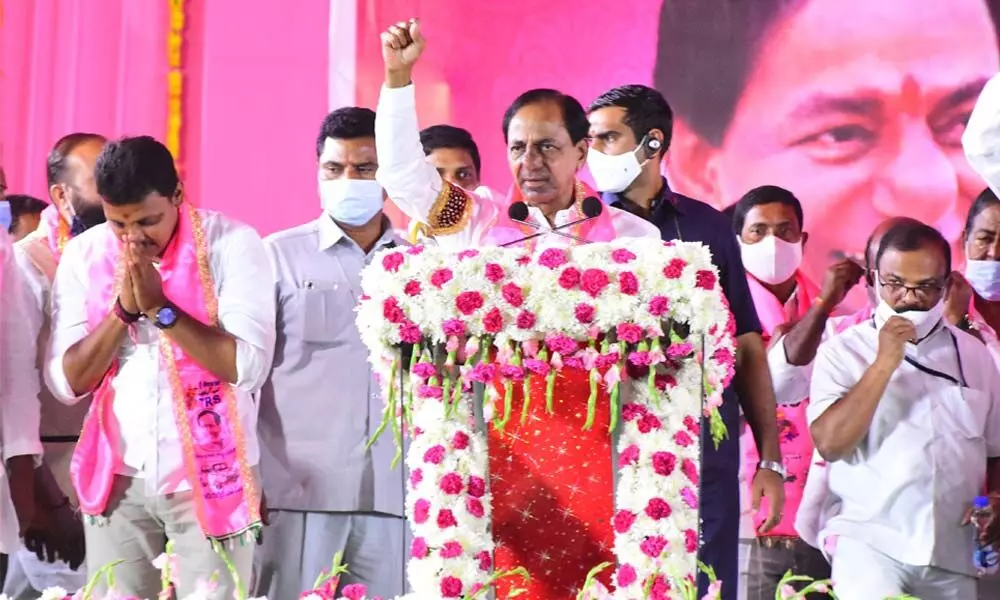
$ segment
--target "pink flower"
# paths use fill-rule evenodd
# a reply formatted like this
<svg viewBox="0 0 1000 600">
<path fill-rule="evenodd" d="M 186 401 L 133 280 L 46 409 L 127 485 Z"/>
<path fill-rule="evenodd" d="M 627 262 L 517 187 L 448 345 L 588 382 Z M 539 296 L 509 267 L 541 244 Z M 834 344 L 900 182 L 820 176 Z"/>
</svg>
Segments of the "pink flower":
<svg viewBox="0 0 1000 600">
<path fill-rule="evenodd" d="M 655 296 L 649 301 L 648 312 L 653 316 L 661 316 L 667 313 L 669 309 L 669 301 L 667 297 L 661 296 Z"/>
<path fill-rule="evenodd" d="M 447 268 L 442 268 L 434 271 L 431 276 L 430 281 L 434 287 L 440 288 L 453 279 L 453 274 L 451 270 Z"/>
<path fill-rule="evenodd" d="M 489 552 L 484 550 L 476 554 L 474 558 L 479 564 L 479 569 L 482 571 L 489 571 L 492 567 L 492 558 Z"/>
<path fill-rule="evenodd" d="M 620 534 L 626 533 L 633 525 L 636 519 L 636 514 L 628 510 L 621 509 L 616 512 L 613 518 L 613 526 L 615 531 Z"/>
<path fill-rule="evenodd" d="M 382 258 L 382 265 L 385 270 L 391 272 L 397 272 L 399 268 L 403 263 L 405 259 L 404 255 L 399 252 L 393 252 L 386 255 Z"/>
<path fill-rule="evenodd" d="M 480 308 L 484 305 L 484 300 L 482 296 L 479 292 L 471 291 L 467 291 L 459 294 L 455 299 L 456 307 L 462 314 L 470 315 Z"/>
<path fill-rule="evenodd" d="M 581 277 L 580 271 L 573 267 L 568 267 L 561 272 L 558 282 L 563 289 L 570 290 L 576 288 L 579 284 Z"/>
<path fill-rule="evenodd" d="M 650 352 L 642 351 L 634 351 L 629 354 L 629 362 L 636 366 L 649 367 L 652 363 L 652 356 Z"/>
<path fill-rule="evenodd" d="M 479 363 L 469 372 L 469 379 L 474 382 L 481 383 L 488 383 L 492 381 L 495 375 L 495 365 L 491 363 Z"/>
<path fill-rule="evenodd" d="M 451 527 L 457 526 L 457 521 L 451 510 L 447 509 L 443 509 L 439 511 L 437 518 L 437 524 L 440 529 L 445 529 Z"/>
<path fill-rule="evenodd" d="M 610 283 L 609 277 L 606 272 L 600 269 L 587 269 L 582 273 L 581 282 L 581 289 L 595 299 Z"/>
<path fill-rule="evenodd" d="M 622 408 L 622 417 L 627 422 L 642 417 L 647 413 L 647 409 L 642 404 L 633 402 L 624 405 Z"/>
<path fill-rule="evenodd" d="M 507 379 L 522 381 L 525 377 L 525 371 L 523 367 L 510 364 L 505 364 L 500 367 L 501 376 Z"/>
<path fill-rule="evenodd" d="M 675 469 L 677 460 L 675 455 L 669 452 L 660 451 L 654 453 L 652 457 L 652 462 L 654 470 L 656 473 L 662 476 L 670 476 Z"/>
<path fill-rule="evenodd" d="M 568 260 L 566 253 L 563 249 L 555 248 L 550 248 L 543 251 L 538 260 L 539 264 L 553 270 L 566 263 Z"/>
<path fill-rule="evenodd" d="M 419 327 L 411 321 L 405 321 L 400 325 L 399 330 L 400 337 L 402 342 L 412 344 L 419 343 L 422 339 L 422 333 Z"/>
<path fill-rule="evenodd" d="M 606 354 L 602 354 L 595 357 L 594 362 L 594 367 L 600 369 L 606 369 L 618 364 L 621 358 L 620 354 L 617 352 L 611 352 Z"/>
<path fill-rule="evenodd" d="M 462 431 L 457 431 L 453 436 L 452 441 L 452 445 L 454 449 L 458 450 L 462 450 L 466 449 L 469 445 L 470 439 L 466 433 Z"/>
<path fill-rule="evenodd" d="M 661 555 L 668 545 L 668 541 L 663 536 L 650 536 L 643 540 L 640 545 L 641 551 L 646 555 L 652 558 L 659 558 Z"/>
<path fill-rule="evenodd" d="M 683 419 L 683 423 L 686 429 L 695 435 L 700 435 L 701 429 L 700 421 L 689 415 Z"/>
<path fill-rule="evenodd" d="M 544 376 L 548 374 L 551 369 L 549 364 L 543 360 L 535 359 L 525 359 L 524 364 L 525 369 L 530 372 L 537 375 Z"/>
<path fill-rule="evenodd" d="M 574 313 L 577 320 L 581 323 L 585 324 L 593 322 L 595 315 L 595 308 L 589 304 L 580 303 L 575 308 Z"/>
<path fill-rule="evenodd" d="M 646 514 L 653 520 L 659 520 L 670 517 L 672 511 L 670 505 L 664 500 L 660 498 L 652 498 L 649 501 L 645 509 Z"/>
<path fill-rule="evenodd" d="M 674 388 L 677 384 L 675 378 L 671 375 L 667 374 L 659 375 L 659 374 L 655 376 L 654 381 L 655 386 L 658 390 L 663 391 L 669 388 Z"/>
<path fill-rule="evenodd" d="M 463 549 L 461 544 L 456 541 L 447 541 L 442 547 L 440 551 L 441 557 L 447 559 L 456 558 L 462 555 Z"/>
<path fill-rule="evenodd" d="M 698 468 L 692 460 L 688 459 L 683 459 L 681 466 L 681 470 L 693 484 L 697 486 L 699 482 L 699 473 Z"/>
<path fill-rule="evenodd" d="M 519 313 L 516 318 L 516 324 L 518 328 L 527 330 L 533 328 L 536 322 L 536 317 L 534 313 L 525 310 Z"/>
<path fill-rule="evenodd" d="M 410 555 L 414 558 L 423 558 L 427 556 L 429 548 L 423 537 L 416 537 L 412 540 Z"/>
<path fill-rule="evenodd" d="M 623 248 L 619 248 L 614 250 L 611 255 L 612 259 L 615 263 L 621 264 L 625 264 L 630 262 L 636 258 L 635 254 L 628 250 Z"/>
<path fill-rule="evenodd" d="M 504 268 L 500 265 L 496 263 L 488 263 L 485 267 L 485 276 L 488 281 L 495 284 L 503 280 L 506 274 Z"/>
<path fill-rule="evenodd" d="M 616 330 L 617 336 L 619 340 L 631 344 L 636 344 L 643 339 L 643 329 L 638 325 L 631 323 L 625 323 L 617 325 Z"/>
<path fill-rule="evenodd" d="M 687 447 L 694 443 L 694 441 L 691 437 L 688 432 L 683 430 L 680 430 L 675 433 L 674 439 L 675 443 L 682 447 Z"/>
<path fill-rule="evenodd" d="M 423 379 L 427 379 L 436 374 L 436 368 L 434 364 L 427 362 L 421 362 L 413 365 L 412 373 L 417 377 Z"/>
<path fill-rule="evenodd" d="M 577 342 L 566 336 L 560 335 L 552 335 L 547 337 L 545 341 L 546 345 L 551 352 L 561 354 L 565 356 L 577 350 L 578 346 Z"/>
<path fill-rule="evenodd" d="M 456 495 L 462 492 L 463 484 L 462 477 L 453 472 L 447 474 L 442 477 L 439 483 L 439 487 L 445 494 Z"/>
<path fill-rule="evenodd" d="M 414 488 L 422 481 L 423 477 L 422 473 L 422 469 L 418 468 L 412 470 L 409 477 L 410 485 Z"/>
<path fill-rule="evenodd" d="M 713 271 L 707 270 L 699 270 L 696 275 L 696 287 L 709 291 L 714 290 L 717 280 L 717 276 Z"/>
<path fill-rule="evenodd" d="M 622 294 L 629 295 L 636 295 L 639 290 L 639 282 L 635 274 L 628 272 L 621 272 L 618 277 L 619 289 Z"/>
<path fill-rule="evenodd" d="M 633 444 L 624 449 L 619 455 L 618 464 L 619 464 L 619 468 L 633 465 L 638 461 L 640 452 L 638 446 Z"/>
<path fill-rule="evenodd" d="M 483 318 L 483 325 L 486 332 L 491 334 L 495 334 L 501 331 L 503 327 L 503 316 L 498 308 L 495 307 L 490 309 Z"/>
<path fill-rule="evenodd" d="M 692 344 L 688 342 L 683 342 L 678 344 L 671 344 L 666 351 L 666 356 L 671 359 L 676 359 L 688 357 L 694 352 L 694 348 Z"/>
<path fill-rule="evenodd" d="M 686 487 L 681 490 L 680 494 L 682 499 L 687 506 L 693 510 L 697 509 L 699 505 L 698 499 L 696 494 L 690 487 Z"/>
<path fill-rule="evenodd" d="M 668 592 L 671 590 L 670 584 L 662 574 L 657 574 L 654 578 L 649 594 L 649 600 L 669 600 Z"/>
<path fill-rule="evenodd" d="M 350 584 L 342 588 L 341 595 L 344 599 L 351 600 L 363 600 L 367 595 L 367 587 L 363 584 Z"/>
<path fill-rule="evenodd" d="M 527 254 L 524 254 L 517 257 L 516 261 L 515 261 L 517 265 L 521 266 L 525 266 L 531 262 L 531 256 Z"/>
<path fill-rule="evenodd" d="M 440 590 L 442 597 L 447 598 L 459 598 L 462 593 L 462 584 L 461 580 L 453 576 L 446 576 L 441 579 Z"/>
<path fill-rule="evenodd" d="M 712 355 L 713 360 L 725 366 L 732 366 L 735 362 L 735 358 L 732 352 L 727 347 L 718 347 Z"/>
<path fill-rule="evenodd" d="M 383 302 L 383 317 L 391 323 L 399 323 L 405 320 L 406 315 L 402 308 L 399 305 L 398 300 L 394 297 L 388 297 Z"/>
<path fill-rule="evenodd" d="M 418 387 L 417 394 L 419 398 L 432 399 L 439 399 L 443 398 L 443 388 L 439 386 L 433 386 L 425 384 L 422 384 Z"/>
<path fill-rule="evenodd" d="M 486 487 L 485 482 L 482 478 L 473 475 L 469 477 L 468 484 L 468 494 L 473 497 L 478 498 L 484 496 Z"/>
<path fill-rule="evenodd" d="M 446 450 L 443 445 L 435 445 L 426 451 L 423 458 L 424 462 L 430 464 L 440 464 L 445 456 Z"/>
<path fill-rule="evenodd" d="M 789 584 L 783 584 L 780 589 L 780 596 L 782 600 L 792 600 L 797 597 L 797 592 L 793 586 Z"/>
<path fill-rule="evenodd" d="M 459 319 L 450 319 L 442 322 L 442 330 L 446 336 L 454 336 L 461 337 L 467 334 L 467 329 L 465 323 Z"/>
<path fill-rule="evenodd" d="M 479 255 L 478 251 L 474 249 L 462 250 L 458 255 L 458 260 L 464 260 L 470 258 L 474 258 Z"/>
<path fill-rule="evenodd" d="M 428 520 L 431 506 L 429 501 L 425 499 L 418 499 L 414 505 L 414 514 L 413 518 L 415 523 L 422 524 Z"/>
<path fill-rule="evenodd" d="M 417 245 L 411 247 L 407 249 L 406 254 L 411 255 L 417 255 L 421 254 L 424 250 L 424 245 Z"/>
<path fill-rule="evenodd" d="M 484 507 L 481 500 L 477 498 L 469 497 L 466 500 L 466 509 L 469 514 L 476 518 L 484 518 L 485 513 Z"/>
<path fill-rule="evenodd" d="M 671 260 L 669 264 L 664 268 L 663 273 L 664 277 L 668 279 L 677 279 L 681 277 L 686 266 L 686 262 L 682 259 L 676 258 Z"/>
<path fill-rule="evenodd" d="M 638 428 L 641 433 L 648 433 L 652 430 L 661 428 L 661 423 L 658 417 L 652 414 L 646 413 L 639 421 L 637 425 Z"/>
<path fill-rule="evenodd" d="M 620 565 L 617 574 L 617 587 L 622 588 L 627 587 L 635 583 L 637 576 L 634 567 L 626 563 Z"/>
<path fill-rule="evenodd" d="M 507 283 L 502 288 L 502 296 L 511 306 L 516 307 L 522 306 L 524 299 L 523 290 L 517 285 L 513 283 Z"/>
<path fill-rule="evenodd" d="M 693 553 L 697 551 L 698 547 L 698 536 L 697 532 L 692 529 L 688 529 L 684 531 L 685 541 L 685 548 L 688 553 Z"/>
<path fill-rule="evenodd" d="M 404 293 L 409 296 L 418 296 L 421 292 L 421 285 L 419 281 L 413 280 L 409 280 L 405 285 L 404 289 Z"/>
</svg>

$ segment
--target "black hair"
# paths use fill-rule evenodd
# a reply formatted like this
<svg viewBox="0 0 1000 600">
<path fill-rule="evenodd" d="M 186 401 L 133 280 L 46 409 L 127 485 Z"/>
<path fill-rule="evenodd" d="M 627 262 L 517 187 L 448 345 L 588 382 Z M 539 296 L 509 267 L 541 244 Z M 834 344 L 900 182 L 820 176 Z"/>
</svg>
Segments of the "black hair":
<svg viewBox="0 0 1000 600">
<path fill-rule="evenodd" d="M 98 192 L 105 202 L 115 206 L 122 206 L 142 202 L 148 194 L 155 192 L 167 198 L 172 198 L 178 190 L 179 180 L 173 158 L 166 146 L 150 136 L 125 137 L 111 142 L 106 145 L 98 158 L 94 174 Z"/>
<path fill-rule="evenodd" d="M 669 148 L 672 137 L 673 119 L 673 112 L 669 104 L 661 93 L 654 89 L 644 85 L 632 84 L 616 87 L 602 94 L 590 104 L 588 113 L 604 108 L 617 107 L 625 109 L 626 113 L 624 123 L 630 128 L 638 142 L 653 129 L 658 129 L 663 132 L 664 140 L 658 153 L 664 152 Z"/>
<path fill-rule="evenodd" d="M 108 140 L 100 134 L 80 132 L 66 135 L 57 141 L 48 155 L 46 168 L 47 182 L 50 187 L 58 183 L 65 183 L 68 167 L 68 156 L 78 147 L 87 142 L 97 142 L 104 145 Z"/>
<path fill-rule="evenodd" d="M 444 124 L 427 127 L 420 132 L 420 139 L 425 155 L 429 155 L 435 150 L 443 148 L 459 149 L 468 152 L 472 160 L 477 176 L 481 176 L 481 159 L 478 147 L 470 133 L 466 129 Z"/>
<path fill-rule="evenodd" d="M 206 409 L 198 413 L 196 420 L 200 421 L 201 417 L 207 415 L 211 415 L 214 419 L 217 424 L 221 424 L 221 418 L 219 414 L 212 410 Z"/>
<path fill-rule="evenodd" d="M 736 206 L 735 202 L 734 204 L 729 205 L 722 210 L 722 214 L 727 218 L 730 223 L 734 222 Z M 735 230 L 739 233 L 739 228 Z"/>
<path fill-rule="evenodd" d="M 21 216 L 41 213 L 49 204 L 35 197 L 28 195 L 14 194 L 16 195 L 8 195 L 4 198 L 9 204 L 11 220 L 8 230 L 8 234 L 14 234 L 17 228 L 18 221 Z"/>
<path fill-rule="evenodd" d="M 770 39 L 772 30 L 776 24 L 806 4 L 807 0 L 665 0 L 661 6 L 656 58 L 653 73 L 653 86 L 665 95 L 679 117 L 705 140 L 717 147 L 721 144 L 763 45 Z M 1000 23 L 1000 0 L 984 0 L 995 27 Z"/>
<path fill-rule="evenodd" d="M 951 248 L 948 242 L 938 230 L 924 223 L 911 219 L 898 221 L 886 231 L 881 240 L 875 258 L 875 266 L 877 270 L 884 253 L 890 250 L 907 252 L 936 247 L 944 258 L 945 266 L 945 276 L 951 272 Z"/>
<path fill-rule="evenodd" d="M 964 235 L 967 236 L 972 233 L 974 222 L 981 212 L 990 207 L 1000 205 L 1000 200 L 990 188 L 986 188 L 978 195 L 969 209 L 965 223 Z"/>
<path fill-rule="evenodd" d="M 504 113 L 502 125 L 505 143 L 509 141 L 508 133 L 510 124 L 517 112 L 526 106 L 550 102 L 556 104 L 561 110 L 564 125 L 574 145 L 587 138 L 589 131 L 589 123 L 586 113 L 578 100 L 574 97 L 553 89 L 541 88 L 529 90 L 517 97 Z"/>
<path fill-rule="evenodd" d="M 742 231 L 747 215 L 753 207 L 767 204 L 778 203 L 792 208 L 798 221 L 798 225 L 801 230 L 804 226 L 804 217 L 801 203 L 793 193 L 779 186 L 765 185 L 752 189 L 742 196 L 733 206 L 733 223 L 734 231 L 738 234 Z"/>
<path fill-rule="evenodd" d="M 322 155 L 324 145 L 327 138 L 344 140 L 375 137 L 375 112 L 367 108 L 357 107 L 344 107 L 333 111 L 324 118 L 316 142 L 317 157 Z"/>
</svg>

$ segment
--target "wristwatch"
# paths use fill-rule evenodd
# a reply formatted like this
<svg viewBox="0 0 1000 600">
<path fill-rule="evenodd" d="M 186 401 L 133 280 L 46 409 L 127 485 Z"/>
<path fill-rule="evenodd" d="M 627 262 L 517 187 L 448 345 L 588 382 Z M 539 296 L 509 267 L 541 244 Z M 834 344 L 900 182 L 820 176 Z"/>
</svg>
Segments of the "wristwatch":
<svg viewBox="0 0 1000 600">
<path fill-rule="evenodd" d="M 122 304 L 119 297 L 114 305 L 113 310 L 115 316 L 126 325 L 131 325 L 139 321 L 142 316 L 142 313 L 132 313 L 125 309 Z"/>
<path fill-rule="evenodd" d="M 175 307 L 171 304 L 167 303 L 156 312 L 153 324 L 160 330 L 172 328 L 176 323 L 178 318 L 178 313 Z"/>
<path fill-rule="evenodd" d="M 758 464 L 758 470 L 763 469 L 775 472 L 784 480 L 787 479 L 787 472 L 784 466 L 781 462 L 764 460 L 761 460 Z"/>
</svg>

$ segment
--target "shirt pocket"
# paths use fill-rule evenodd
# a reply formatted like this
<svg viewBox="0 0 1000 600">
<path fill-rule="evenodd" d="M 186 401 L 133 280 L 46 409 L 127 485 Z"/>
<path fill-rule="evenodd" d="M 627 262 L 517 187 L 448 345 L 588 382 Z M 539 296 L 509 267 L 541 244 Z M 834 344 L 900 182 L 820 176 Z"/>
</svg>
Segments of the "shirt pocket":
<svg viewBox="0 0 1000 600">
<path fill-rule="evenodd" d="M 954 386 L 938 392 L 941 410 L 939 414 L 942 419 L 940 425 L 948 429 L 953 429 L 953 433 L 965 438 L 973 440 L 980 440 L 984 439 L 990 400 L 989 395 L 985 392 L 968 387 Z"/>
<path fill-rule="evenodd" d="M 316 279 L 303 281 L 296 293 L 302 316 L 301 324 L 302 328 L 301 334 L 303 341 L 308 343 L 331 344 L 345 338 L 348 328 L 353 326 L 354 305 L 350 291 L 345 283 L 334 281 Z"/>
</svg>

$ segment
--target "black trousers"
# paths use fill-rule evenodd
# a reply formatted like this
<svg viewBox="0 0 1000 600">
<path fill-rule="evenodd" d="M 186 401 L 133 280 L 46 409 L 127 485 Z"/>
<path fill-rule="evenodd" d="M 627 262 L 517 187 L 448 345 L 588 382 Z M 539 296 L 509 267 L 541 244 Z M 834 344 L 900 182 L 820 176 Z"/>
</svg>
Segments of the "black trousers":
<svg viewBox="0 0 1000 600">
<path fill-rule="evenodd" d="M 831 567 L 820 551 L 797 538 L 767 537 L 759 537 L 754 540 L 750 551 L 748 575 L 748 600 L 774 600 L 779 582 L 789 570 L 794 575 L 808 576 L 816 580 L 830 579 Z M 792 586 L 801 591 L 809 582 L 794 582 Z M 810 594 L 810 599 L 829 599 L 828 595 Z"/>
</svg>

